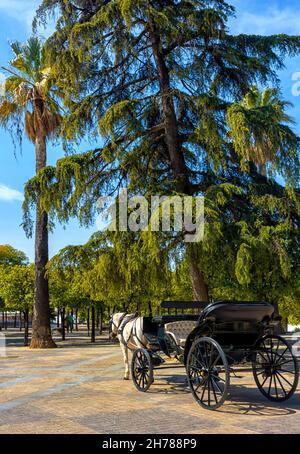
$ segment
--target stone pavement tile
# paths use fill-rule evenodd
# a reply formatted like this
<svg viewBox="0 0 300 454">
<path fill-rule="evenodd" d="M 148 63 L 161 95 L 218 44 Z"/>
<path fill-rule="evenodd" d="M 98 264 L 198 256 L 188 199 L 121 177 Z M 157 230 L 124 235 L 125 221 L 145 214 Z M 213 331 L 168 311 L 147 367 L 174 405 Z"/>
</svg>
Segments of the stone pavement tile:
<svg viewBox="0 0 300 454">
<path fill-rule="evenodd" d="M 259 433 L 257 432 L 243 428 L 236 426 L 230 425 L 226 423 L 226 425 L 221 425 L 217 427 L 213 427 L 210 429 L 203 429 L 200 434 L 255 434 Z M 199 434 L 199 431 L 195 430 L 193 431 L 188 431 L 185 433 L 190 434 Z"/>
<path fill-rule="evenodd" d="M 38 422 L 39 423 L 42 421 L 51 421 L 56 418 L 55 414 L 48 411 L 42 410 L 31 405 L 25 405 L 23 406 L 19 406 L 16 410 L 15 408 L 8 410 L 1 411 L 0 416 L 0 426 L 20 424 L 25 423 L 29 423 L 34 424 Z"/>
<path fill-rule="evenodd" d="M 94 431 L 90 428 L 80 425 L 73 421 L 66 419 L 54 419 L 56 420 L 43 421 L 33 424 L 31 421 L 22 423 L 14 424 L 9 424 L 0 426 L 0 434 L 66 434 L 91 434 L 102 433 L 98 431 Z"/>
<path fill-rule="evenodd" d="M 232 378 L 231 393 L 226 404 L 214 413 L 201 408 L 194 400 L 186 386 L 184 370 L 177 368 L 155 371 L 155 382 L 147 393 L 138 392 L 131 381 L 122 381 L 124 367 L 119 346 L 113 345 L 85 345 L 81 347 L 68 346 L 49 351 L 18 349 L 11 349 L 11 355 L 18 353 L 18 357 L 0 361 L 0 398 L 4 399 L 0 416 L 0 433 L 178 433 L 269 433 L 289 431 L 296 434 L 300 424 L 300 392 L 288 403 L 274 404 L 266 400 L 256 388 L 251 374 L 244 374 L 242 379 Z"/>
<path fill-rule="evenodd" d="M 170 412 L 167 408 L 153 408 L 149 410 L 143 408 L 129 411 L 113 412 L 109 414 L 96 414 L 81 418 L 76 419 L 75 421 L 86 427 L 91 428 L 97 431 L 101 428 L 104 433 L 139 433 L 143 434 L 152 433 L 184 433 L 188 430 L 197 430 L 199 434 L 204 429 L 218 428 L 218 424 L 209 420 L 207 417 L 196 417 L 192 419 L 188 416 L 184 415 L 179 411 L 175 412 Z"/>
<path fill-rule="evenodd" d="M 135 409 L 139 406 L 136 402 L 129 401 L 125 399 L 124 400 L 117 394 L 113 395 L 107 391 L 108 392 L 101 392 L 83 387 L 74 386 L 62 392 L 56 393 L 50 397 L 36 398 L 34 402 L 35 406 L 46 411 L 50 411 L 60 416 L 71 417 L 94 417 L 92 415 L 101 413 L 105 418 L 107 413 L 108 414 L 115 411 L 117 412 L 128 411 Z M 143 408 L 151 408 L 155 405 L 149 401 L 147 404 L 143 405 Z"/>
<path fill-rule="evenodd" d="M 30 382 L 23 380 L 25 381 L 14 385 L 10 385 L 10 386 L 3 389 L 0 388 L 1 393 L 0 394 L 0 411 L 2 403 L 5 407 L 5 402 L 11 401 L 27 396 L 29 399 L 32 395 L 40 393 L 47 390 L 49 387 L 49 379 L 34 378 Z M 51 385 L 52 387 L 56 385 L 58 386 L 63 384 L 64 381 L 63 378 L 53 378 L 51 381 Z"/>
<path fill-rule="evenodd" d="M 275 418 L 267 418 L 254 421 L 245 422 L 241 422 L 240 427 L 242 428 L 246 428 L 249 430 L 253 430 L 260 433 L 267 433 L 274 434 L 278 433 L 285 434 L 300 434 L 300 414 L 295 414 L 293 415 L 287 416 L 283 419 L 279 417 Z"/>
<path fill-rule="evenodd" d="M 238 402 L 228 401 L 228 400 L 216 411 L 212 412 L 213 417 L 222 417 L 227 419 L 225 420 L 234 420 L 238 417 L 241 421 L 244 417 L 247 421 L 248 420 L 254 417 L 272 417 L 277 416 L 284 417 L 292 412 L 290 410 L 286 405 L 280 404 L 272 404 L 268 401 L 258 402 L 252 401 Z M 182 410 L 193 414 L 200 411 L 206 411 L 199 406 L 193 399 L 194 404 L 193 406 L 188 403 L 184 402 L 182 405 Z"/>
<path fill-rule="evenodd" d="M 231 413 L 232 406 L 230 403 L 226 403 L 216 411 L 209 412 L 198 405 L 195 407 L 191 405 L 184 405 L 180 407 L 185 414 L 189 414 L 192 419 L 198 414 L 202 415 L 207 414 L 210 419 L 219 423 L 223 427 L 225 428 L 233 426 L 243 431 L 243 432 L 248 430 L 256 432 L 262 432 L 266 426 L 265 422 L 269 420 L 287 421 L 287 418 L 291 418 L 290 413 L 286 408 L 278 408 L 275 413 L 273 408 L 271 408 L 272 412 L 266 410 L 263 406 L 259 407 L 259 411 L 247 412 L 235 409 Z M 293 424 L 297 423 L 294 415 L 292 418 L 294 422 Z M 277 429 L 281 430 L 279 425 Z"/>
</svg>

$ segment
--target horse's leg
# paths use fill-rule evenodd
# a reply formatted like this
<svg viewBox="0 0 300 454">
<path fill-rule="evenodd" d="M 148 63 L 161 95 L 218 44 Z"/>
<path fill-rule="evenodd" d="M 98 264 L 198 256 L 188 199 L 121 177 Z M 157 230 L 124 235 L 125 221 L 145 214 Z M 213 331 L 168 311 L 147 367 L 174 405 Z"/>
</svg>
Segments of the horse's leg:
<svg viewBox="0 0 300 454">
<path fill-rule="evenodd" d="M 124 380 L 129 380 L 130 376 L 129 367 L 128 352 L 128 348 L 121 342 L 120 341 L 121 350 L 122 348 L 123 357 L 125 368 Z"/>
</svg>

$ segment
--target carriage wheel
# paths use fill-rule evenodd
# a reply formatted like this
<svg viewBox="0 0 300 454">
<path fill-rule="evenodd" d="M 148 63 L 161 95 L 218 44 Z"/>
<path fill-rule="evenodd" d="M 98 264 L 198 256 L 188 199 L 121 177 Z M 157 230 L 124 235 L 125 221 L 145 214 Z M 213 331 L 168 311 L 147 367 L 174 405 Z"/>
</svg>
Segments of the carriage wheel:
<svg viewBox="0 0 300 454">
<path fill-rule="evenodd" d="M 298 362 L 292 352 L 291 346 L 282 337 L 274 335 L 269 335 L 261 339 L 253 363 L 253 375 L 258 388 L 265 397 L 272 401 L 281 402 L 291 398 L 297 388 L 299 377 L 299 369 Z"/>
<path fill-rule="evenodd" d="M 194 341 L 188 354 L 186 367 L 188 383 L 194 398 L 198 404 L 207 409 L 215 410 L 223 404 L 227 397 L 230 381 L 230 375 L 228 363 L 224 352 L 219 344 L 213 339 L 204 337 Z"/>
<path fill-rule="evenodd" d="M 153 376 L 153 367 L 151 357 L 147 350 L 141 348 L 134 351 L 132 359 L 131 367 L 132 379 L 135 386 L 138 390 L 142 392 L 146 392 L 154 381 Z"/>
</svg>

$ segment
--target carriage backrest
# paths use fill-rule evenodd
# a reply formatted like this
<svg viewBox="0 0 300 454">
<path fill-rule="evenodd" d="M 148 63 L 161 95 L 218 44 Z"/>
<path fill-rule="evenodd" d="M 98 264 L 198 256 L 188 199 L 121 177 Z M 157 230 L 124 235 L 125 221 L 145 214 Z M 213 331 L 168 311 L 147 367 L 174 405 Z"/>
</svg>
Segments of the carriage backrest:
<svg viewBox="0 0 300 454">
<path fill-rule="evenodd" d="M 182 345 L 193 330 L 196 327 L 197 323 L 196 321 L 188 320 L 184 320 L 182 321 L 178 321 L 172 322 L 165 324 L 165 330 L 167 333 L 171 333 L 175 337 L 177 345 Z"/>
</svg>

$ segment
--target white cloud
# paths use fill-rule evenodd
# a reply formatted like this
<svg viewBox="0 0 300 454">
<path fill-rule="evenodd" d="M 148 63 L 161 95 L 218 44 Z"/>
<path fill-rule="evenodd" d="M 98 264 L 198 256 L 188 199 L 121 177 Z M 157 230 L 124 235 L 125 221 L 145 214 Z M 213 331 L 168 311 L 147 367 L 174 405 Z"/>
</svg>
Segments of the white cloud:
<svg viewBox="0 0 300 454">
<path fill-rule="evenodd" d="M 3 201 L 23 201 L 23 194 L 20 192 L 14 189 L 8 187 L 2 184 L 0 184 L 0 200 Z"/>
<path fill-rule="evenodd" d="M 300 13 L 296 9 L 288 8 L 269 8 L 261 12 L 254 13 L 245 11 L 240 13 L 237 9 L 237 18 L 231 22 L 235 33 L 241 33 L 258 34 L 263 35 L 285 33 L 299 35 L 300 33 Z"/>
</svg>

